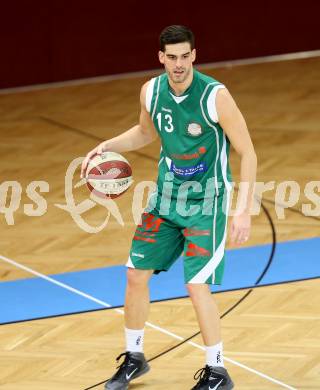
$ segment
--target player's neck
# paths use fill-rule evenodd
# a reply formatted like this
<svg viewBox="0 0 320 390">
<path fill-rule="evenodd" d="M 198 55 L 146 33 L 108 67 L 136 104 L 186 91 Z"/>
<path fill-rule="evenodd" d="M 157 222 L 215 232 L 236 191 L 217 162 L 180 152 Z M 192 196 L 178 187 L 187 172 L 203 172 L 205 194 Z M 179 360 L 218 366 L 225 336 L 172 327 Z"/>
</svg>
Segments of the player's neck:
<svg viewBox="0 0 320 390">
<path fill-rule="evenodd" d="M 192 68 L 186 80 L 182 83 L 174 83 L 170 78 L 169 80 L 169 84 L 171 88 L 176 96 L 180 96 L 184 94 L 185 91 L 189 88 L 192 83 L 194 75 L 194 71 Z"/>
</svg>

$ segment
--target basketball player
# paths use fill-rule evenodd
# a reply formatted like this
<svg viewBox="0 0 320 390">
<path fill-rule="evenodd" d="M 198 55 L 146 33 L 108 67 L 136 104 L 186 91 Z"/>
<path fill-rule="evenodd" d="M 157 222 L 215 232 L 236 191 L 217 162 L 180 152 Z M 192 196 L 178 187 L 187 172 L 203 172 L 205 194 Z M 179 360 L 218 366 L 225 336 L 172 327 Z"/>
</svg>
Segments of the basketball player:
<svg viewBox="0 0 320 390">
<path fill-rule="evenodd" d="M 193 390 L 225 390 L 233 388 L 233 383 L 224 366 L 223 353 L 218 309 L 209 289 L 209 284 L 221 284 L 223 275 L 228 203 L 231 186 L 228 159 L 230 142 L 241 158 L 241 181 L 248 184 L 241 187 L 239 197 L 239 210 L 233 218 L 230 231 L 232 242 L 240 244 L 249 239 L 251 221 L 249 213 L 256 173 L 257 160 L 244 118 L 225 86 L 217 81 L 195 70 L 193 66 L 196 56 L 193 33 L 184 26 L 173 25 L 164 29 L 160 36 L 159 60 L 165 66 L 165 73 L 152 79 L 141 87 L 141 110 L 139 123 L 121 135 L 101 143 L 88 154 L 82 165 L 83 177 L 89 158 L 104 151 L 123 152 L 136 150 L 152 142 L 159 135 L 162 144 L 158 177 L 158 192 L 152 197 L 133 238 L 131 251 L 127 264 L 127 284 L 125 304 L 125 324 L 126 352 L 120 355 L 124 360 L 112 378 L 106 383 L 105 388 L 111 390 L 127 390 L 130 381 L 146 373 L 150 368 L 143 354 L 144 328 L 149 308 L 148 281 L 152 274 L 167 270 L 182 253 L 184 261 L 184 278 L 197 318 L 206 350 L 206 365 L 194 375 L 198 381 Z"/>
</svg>

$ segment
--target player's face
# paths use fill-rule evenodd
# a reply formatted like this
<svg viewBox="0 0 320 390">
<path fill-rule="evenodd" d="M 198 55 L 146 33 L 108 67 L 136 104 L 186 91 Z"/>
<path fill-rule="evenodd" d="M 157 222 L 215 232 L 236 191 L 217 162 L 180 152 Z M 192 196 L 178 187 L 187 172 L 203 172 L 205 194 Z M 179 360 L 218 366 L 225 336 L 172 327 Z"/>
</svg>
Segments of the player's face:
<svg viewBox="0 0 320 390">
<path fill-rule="evenodd" d="M 165 66 L 165 69 L 171 81 L 175 83 L 183 83 L 187 79 L 190 74 L 192 70 L 192 65 L 195 59 L 196 54 L 195 49 L 191 50 L 190 43 L 185 41 L 184 43 L 170 44 L 165 46 L 165 52 L 159 51 L 159 59 L 161 63 Z"/>
</svg>

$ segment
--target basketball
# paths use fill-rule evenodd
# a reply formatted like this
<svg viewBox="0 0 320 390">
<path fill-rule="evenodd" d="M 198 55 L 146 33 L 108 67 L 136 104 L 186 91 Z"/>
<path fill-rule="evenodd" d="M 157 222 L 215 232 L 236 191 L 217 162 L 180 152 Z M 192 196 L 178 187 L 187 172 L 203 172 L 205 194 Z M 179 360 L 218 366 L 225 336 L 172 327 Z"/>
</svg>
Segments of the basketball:
<svg viewBox="0 0 320 390">
<path fill-rule="evenodd" d="M 133 182 L 132 175 L 132 170 L 128 161 L 120 154 L 113 152 L 105 152 L 97 156 L 96 154 L 92 159 L 90 159 L 87 167 L 86 174 L 87 187 L 96 196 L 104 198 L 117 198 L 127 190 Z"/>
</svg>

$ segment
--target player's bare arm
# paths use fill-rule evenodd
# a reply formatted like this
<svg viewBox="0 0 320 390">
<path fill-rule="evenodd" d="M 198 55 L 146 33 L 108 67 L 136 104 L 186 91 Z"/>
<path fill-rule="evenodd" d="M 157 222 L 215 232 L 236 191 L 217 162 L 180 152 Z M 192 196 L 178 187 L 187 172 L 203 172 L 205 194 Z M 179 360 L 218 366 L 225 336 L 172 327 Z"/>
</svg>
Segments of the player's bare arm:
<svg viewBox="0 0 320 390">
<path fill-rule="evenodd" d="M 102 152 L 109 151 L 120 153 L 139 149 L 151 143 L 157 138 L 157 134 L 150 116 L 146 108 L 146 93 L 148 82 L 142 86 L 140 96 L 140 103 L 141 107 L 140 114 L 139 123 L 120 135 L 103 142 L 89 152 L 83 162 L 81 169 L 81 177 L 84 177 L 86 168 L 89 160 L 96 154 L 101 154 Z"/>
<path fill-rule="evenodd" d="M 234 148 L 241 159 L 241 163 L 240 182 L 246 184 L 240 185 L 239 194 L 238 210 L 232 221 L 230 231 L 231 237 L 231 241 L 240 244 L 244 242 L 249 238 L 251 225 L 250 209 L 253 201 L 254 184 L 256 179 L 257 159 L 248 129 L 244 118 L 231 95 L 226 89 L 220 89 L 217 94 L 216 104 L 219 122 Z"/>
</svg>

